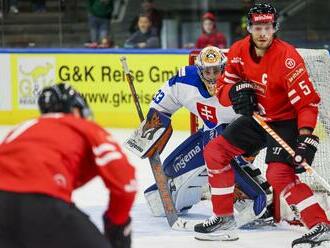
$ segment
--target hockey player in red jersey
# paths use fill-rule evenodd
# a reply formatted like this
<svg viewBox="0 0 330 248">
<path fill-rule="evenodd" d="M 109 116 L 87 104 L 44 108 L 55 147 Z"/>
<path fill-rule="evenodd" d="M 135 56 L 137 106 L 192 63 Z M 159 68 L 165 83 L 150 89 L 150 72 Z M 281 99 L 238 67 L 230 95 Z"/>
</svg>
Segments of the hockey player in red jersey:
<svg viewBox="0 0 330 248">
<path fill-rule="evenodd" d="M 38 99 L 39 108 L 42 114 L 40 118 L 24 122 L 6 136 L 0 147 L 0 247 L 13 248 L 23 247 L 32 248 L 111 248 L 129 248 L 131 243 L 130 226 L 131 219 L 129 213 L 136 195 L 135 169 L 128 161 L 118 144 L 113 140 L 112 136 L 94 122 L 87 120 L 91 113 L 86 102 L 72 87 L 66 84 L 60 83 L 44 89 Z M 97 175 L 101 177 L 111 193 L 109 199 L 109 206 L 103 216 L 105 235 L 101 234 L 88 217 L 77 209 L 71 201 L 72 192 L 86 183 Z"/>
<path fill-rule="evenodd" d="M 330 223 L 324 211 L 316 200 L 310 187 L 304 183 L 300 182 L 296 174 L 304 171 L 300 163 L 305 160 L 310 165 L 314 158 L 319 140 L 313 133 L 317 121 L 319 97 L 310 80 L 303 60 L 294 47 L 277 38 L 275 34 L 279 27 L 277 10 L 269 4 L 255 4 L 248 13 L 248 26 L 249 36 L 233 44 L 228 53 L 228 59 L 224 74 L 218 81 L 218 90 L 217 95 L 221 104 L 227 106 L 232 105 L 236 113 L 243 115 L 228 126 L 222 135 L 214 139 L 209 143 L 204 151 L 204 155 L 208 169 L 211 189 L 213 210 L 214 216 L 202 223 L 195 226 L 196 238 L 209 240 L 214 239 L 213 235 L 222 235 L 230 239 L 238 239 L 235 229 L 235 221 L 233 217 L 233 206 L 234 172 L 229 164 L 233 157 L 239 155 L 251 155 L 263 148 L 267 147 L 266 161 L 268 165 L 266 175 L 268 181 L 273 188 L 274 198 L 274 215 L 276 220 L 280 221 L 280 197 L 283 197 L 289 206 L 298 210 L 302 221 L 311 231 L 302 237 L 293 241 L 292 247 L 312 247 L 330 242 Z M 255 110 L 264 117 L 266 122 L 291 146 L 295 148 L 295 156 L 292 160 L 288 153 L 259 126 L 251 116 Z"/>
</svg>

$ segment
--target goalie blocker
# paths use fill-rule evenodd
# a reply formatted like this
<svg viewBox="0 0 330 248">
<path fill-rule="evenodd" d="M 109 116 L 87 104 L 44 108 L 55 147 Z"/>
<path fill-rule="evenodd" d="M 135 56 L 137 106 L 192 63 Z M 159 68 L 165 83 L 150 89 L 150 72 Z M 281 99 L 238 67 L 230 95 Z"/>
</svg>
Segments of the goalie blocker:
<svg viewBox="0 0 330 248">
<path fill-rule="evenodd" d="M 168 178 L 168 185 L 171 192 L 174 203 L 178 213 L 184 214 L 193 206 L 205 198 L 205 193 L 209 194 L 208 180 L 207 173 L 203 156 L 203 147 L 207 144 L 209 140 L 221 134 L 226 125 L 219 125 L 216 129 L 205 131 L 200 130 L 188 138 L 173 151 L 165 160 L 163 164 L 163 168 L 165 173 Z M 262 216 L 270 206 L 272 202 L 272 193 L 269 185 L 261 175 L 260 170 L 256 168 L 250 163 L 242 157 L 237 157 L 231 164 L 235 171 L 235 179 L 239 188 L 244 193 L 243 201 L 236 201 L 235 206 L 237 214 L 238 225 L 242 226 Z M 163 208 L 156 185 L 154 184 L 145 190 L 144 194 L 148 205 L 151 211 L 154 216 L 164 216 L 164 212 Z"/>
<path fill-rule="evenodd" d="M 162 152 L 170 137 L 172 133 L 171 119 L 165 114 L 151 107 L 146 117 L 146 118 L 128 139 L 124 142 L 124 146 L 129 150 L 139 157 L 142 158 L 151 157 L 157 150 L 160 154 Z"/>
</svg>

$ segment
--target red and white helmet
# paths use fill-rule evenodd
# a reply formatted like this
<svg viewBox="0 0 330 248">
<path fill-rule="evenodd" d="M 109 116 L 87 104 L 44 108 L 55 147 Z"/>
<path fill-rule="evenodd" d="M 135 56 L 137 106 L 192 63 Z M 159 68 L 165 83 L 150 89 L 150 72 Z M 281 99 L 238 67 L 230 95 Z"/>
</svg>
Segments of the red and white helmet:
<svg viewBox="0 0 330 248">
<path fill-rule="evenodd" d="M 270 22 L 273 23 L 273 26 L 276 32 L 279 28 L 279 20 L 278 22 L 279 15 L 276 9 L 272 5 L 265 3 L 258 3 L 251 7 L 248 13 L 248 30 L 251 34 L 251 27 L 253 24 L 262 23 L 266 23 Z"/>
<path fill-rule="evenodd" d="M 204 83 L 208 91 L 211 95 L 214 95 L 215 91 L 216 81 L 217 76 L 223 72 L 227 59 L 223 52 L 217 47 L 213 46 L 208 46 L 201 50 L 199 54 L 196 59 L 195 64 L 197 66 L 199 75 L 201 79 Z"/>
</svg>

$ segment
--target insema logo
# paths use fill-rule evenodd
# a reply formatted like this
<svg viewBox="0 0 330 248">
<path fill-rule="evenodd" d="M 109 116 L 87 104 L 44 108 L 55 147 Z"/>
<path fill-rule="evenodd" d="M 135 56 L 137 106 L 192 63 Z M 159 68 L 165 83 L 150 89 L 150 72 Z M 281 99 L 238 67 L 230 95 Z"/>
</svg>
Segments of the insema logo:
<svg viewBox="0 0 330 248">
<path fill-rule="evenodd" d="M 39 94 L 42 89 L 47 86 L 54 84 L 55 80 L 55 58 L 49 57 L 29 57 L 26 56 L 22 57 L 17 58 L 18 99 L 18 103 L 21 108 L 30 109 L 36 109 L 36 101 Z"/>
<path fill-rule="evenodd" d="M 202 151 L 198 143 L 194 148 L 191 149 L 188 153 L 184 155 L 182 154 L 179 156 L 175 158 L 173 167 L 175 171 L 176 172 L 177 172 L 182 169 L 184 169 L 189 162 L 199 153 Z"/>
</svg>

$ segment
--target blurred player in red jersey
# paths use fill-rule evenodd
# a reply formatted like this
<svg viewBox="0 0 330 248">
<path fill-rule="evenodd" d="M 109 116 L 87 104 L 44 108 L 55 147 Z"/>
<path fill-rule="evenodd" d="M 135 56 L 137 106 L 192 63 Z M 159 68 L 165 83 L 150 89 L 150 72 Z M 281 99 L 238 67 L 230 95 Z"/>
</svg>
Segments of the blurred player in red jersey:
<svg viewBox="0 0 330 248">
<path fill-rule="evenodd" d="M 202 223 L 195 226 L 196 238 L 205 239 L 213 239 L 222 235 L 232 240 L 238 238 L 235 232 L 235 221 L 233 217 L 233 207 L 234 173 L 229 164 L 233 157 L 239 155 L 251 155 L 263 148 L 267 147 L 266 163 L 268 164 L 266 176 L 274 191 L 274 215 L 276 220 L 280 221 L 280 195 L 284 198 L 289 206 L 298 210 L 302 221 L 311 231 L 293 242 L 291 246 L 313 247 L 330 241 L 330 223 L 324 211 L 316 200 L 310 187 L 304 183 L 300 182 L 296 174 L 305 172 L 300 163 L 305 160 L 310 165 L 314 158 L 319 140 L 317 136 L 312 134 L 317 121 L 319 97 L 310 80 L 303 60 L 294 47 L 287 43 L 277 38 L 275 34 L 279 27 L 277 10 L 269 4 L 255 4 L 248 13 L 248 31 L 250 35 L 232 45 L 228 54 L 228 60 L 223 76 L 218 81 L 218 90 L 217 95 L 221 104 L 227 106 L 232 105 L 236 113 L 243 115 L 227 127 L 222 135 L 212 140 L 206 147 L 204 154 L 209 174 L 209 182 L 211 189 L 213 210 L 214 216 Z M 295 156 L 292 160 L 288 153 L 259 126 L 251 117 L 254 111 L 258 111 L 275 131 L 291 146 L 295 148 Z"/>
<path fill-rule="evenodd" d="M 13 248 L 23 247 L 32 248 L 129 248 L 131 243 L 130 211 L 136 194 L 135 169 L 129 162 L 117 143 L 113 140 L 112 136 L 94 122 L 88 120 L 91 114 L 89 107 L 82 97 L 71 86 L 62 83 L 43 89 L 38 100 L 39 108 L 42 114 L 40 118 L 25 122 L 8 134 L 0 146 L 0 247 Z M 71 201 L 71 192 L 85 184 L 97 175 L 101 177 L 111 193 L 108 208 L 104 214 L 104 225 L 105 235 L 101 234 L 88 217 L 77 209 Z"/>
</svg>

